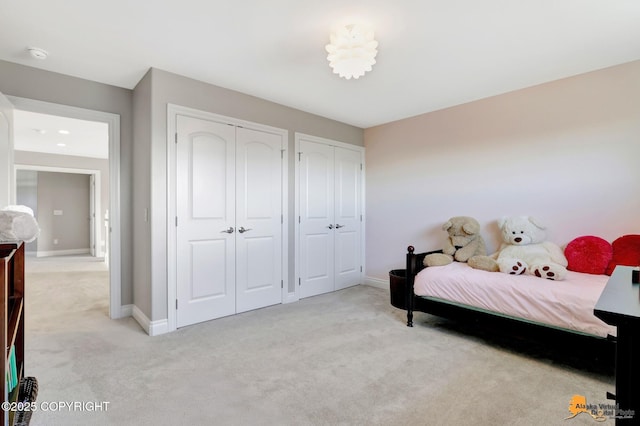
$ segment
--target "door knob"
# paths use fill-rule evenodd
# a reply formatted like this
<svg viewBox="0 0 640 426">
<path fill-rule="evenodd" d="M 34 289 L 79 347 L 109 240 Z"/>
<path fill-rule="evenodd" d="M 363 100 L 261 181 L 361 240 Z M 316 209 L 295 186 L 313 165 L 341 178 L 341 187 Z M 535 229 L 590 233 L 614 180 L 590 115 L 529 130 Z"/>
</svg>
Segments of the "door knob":
<svg viewBox="0 0 640 426">
<path fill-rule="evenodd" d="M 242 233 L 247 232 L 253 229 L 249 228 L 245 229 L 244 227 L 240 227 L 238 230 L 239 233 Z"/>
<path fill-rule="evenodd" d="M 233 227 L 229 227 L 228 229 L 221 231 L 221 233 L 228 233 L 230 234 L 234 232 L 234 228 Z"/>
<path fill-rule="evenodd" d="M 339 229 L 345 226 L 345 225 L 336 224 L 336 229 Z"/>
<path fill-rule="evenodd" d="M 326 227 L 329 229 L 333 229 L 333 225 L 331 224 Z"/>
</svg>

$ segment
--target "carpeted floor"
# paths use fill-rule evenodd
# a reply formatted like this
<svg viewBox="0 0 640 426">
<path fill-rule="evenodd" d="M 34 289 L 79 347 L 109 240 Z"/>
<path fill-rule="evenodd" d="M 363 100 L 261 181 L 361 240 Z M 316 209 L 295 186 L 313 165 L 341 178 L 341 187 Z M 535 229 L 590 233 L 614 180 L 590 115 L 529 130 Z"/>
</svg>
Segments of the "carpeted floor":
<svg viewBox="0 0 640 426">
<path fill-rule="evenodd" d="M 572 425 L 613 424 L 612 419 L 600 424 L 584 412 L 568 420 L 571 397 L 582 394 L 590 404 L 608 403 L 604 393 L 614 390 L 611 353 L 590 342 L 550 339 L 538 334 L 488 328 L 478 323 L 456 323 L 418 312 L 414 329 L 404 326 L 404 312 L 390 306 L 388 292 L 365 285 L 284 305 L 279 305 L 180 329 L 173 333 L 149 338 L 132 318 L 111 321 L 108 317 L 108 274 L 103 264 L 80 258 L 39 260 L 27 259 L 27 301 L 26 373 L 39 378 L 38 410 L 33 414 L 31 425 Z"/>
</svg>

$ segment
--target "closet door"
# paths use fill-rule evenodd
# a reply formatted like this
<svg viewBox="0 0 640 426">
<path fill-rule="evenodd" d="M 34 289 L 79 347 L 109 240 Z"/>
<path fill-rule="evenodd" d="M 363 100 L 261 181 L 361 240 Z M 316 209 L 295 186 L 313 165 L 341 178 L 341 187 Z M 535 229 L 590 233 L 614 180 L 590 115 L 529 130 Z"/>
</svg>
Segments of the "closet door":
<svg viewBox="0 0 640 426">
<path fill-rule="evenodd" d="M 361 249 L 361 199 L 360 195 L 361 187 L 361 156 L 359 152 L 335 147 L 335 184 L 334 188 L 335 207 L 334 211 L 335 231 L 335 254 L 334 258 L 335 272 L 335 286 L 336 290 L 359 284 L 361 275 L 361 261 L 360 257 Z"/>
<path fill-rule="evenodd" d="M 282 138 L 278 135 L 238 127 L 237 132 L 236 159 L 236 223 L 238 227 L 236 237 L 236 311 L 241 312 L 280 303 L 282 299 L 282 207 Z"/>
<path fill-rule="evenodd" d="M 300 141 L 299 188 L 300 218 L 299 242 L 300 258 L 300 298 L 308 297 L 334 290 L 334 236 L 334 151 L 332 146 L 308 141 Z"/>
<path fill-rule="evenodd" d="M 299 179 L 299 209 L 300 213 L 299 242 L 300 298 L 308 297 L 352 286 L 360 283 L 361 273 L 361 190 L 362 181 L 361 152 L 305 140 L 300 140 Z"/>
<path fill-rule="evenodd" d="M 177 250 L 177 326 L 179 327 L 228 315 L 235 313 L 235 127 L 215 122 L 183 116 L 177 116 L 176 179 L 177 192 L 176 196 L 178 224 L 176 236 Z"/>
</svg>

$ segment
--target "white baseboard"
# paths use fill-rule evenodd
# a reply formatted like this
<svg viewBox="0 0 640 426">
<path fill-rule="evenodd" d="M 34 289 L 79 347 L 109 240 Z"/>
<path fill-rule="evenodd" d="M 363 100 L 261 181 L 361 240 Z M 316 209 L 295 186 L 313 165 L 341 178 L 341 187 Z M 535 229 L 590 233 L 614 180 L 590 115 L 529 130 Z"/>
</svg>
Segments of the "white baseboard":
<svg viewBox="0 0 640 426">
<path fill-rule="evenodd" d="M 148 334 L 151 336 L 155 336 L 165 334 L 169 332 L 168 327 L 168 322 L 167 318 L 162 320 L 151 321 Z"/>
<path fill-rule="evenodd" d="M 150 321 L 146 316 L 137 306 L 133 305 L 132 310 L 132 316 L 140 325 L 147 334 L 149 334 L 149 327 Z"/>
<path fill-rule="evenodd" d="M 132 304 L 128 304 L 130 305 L 122 305 L 120 309 L 120 314 L 119 318 L 123 318 L 132 316 L 133 314 L 133 309 L 134 305 Z"/>
<path fill-rule="evenodd" d="M 283 299 L 282 303 L 284 304 L 291 303 L 299 301 L 299 297 L 294 293 L 287 293 Z"/>
<path fill-rule="evenodd" d="M 169 321 L 165 319 L 161 320 L 153 321 L 149 324 L 149 336 L 158 336 L 162 334 L 165 334 L 169 332 Z"/>
<path fill-rule="evenodd" d="M 389 290 L 389 280 L 387 279 L 383 279 L 366 276 L 365 279 L 364 284 L 367 285 L 382 289 Z"/>
<path fill-rule="evenodd" d="M 134 319 L 138 322 L 145 332 L 150 336 L 156 336 L 162 334 L 168 333 L 168 323 L 167 319 L 152 321 L 151 322 L 148 318 L 137 306 L 133 305 L 132 311 L 132 315 Z"/>
<path fill-rule="evenodd" d="M 80 249 L 54 250 L 48 251 L 37 251 L 36 256 L 37 257 L 62 256 L 67 255 L 71 255 L 90 254 L 90 248 L 82 248 Z"/>
</svg>

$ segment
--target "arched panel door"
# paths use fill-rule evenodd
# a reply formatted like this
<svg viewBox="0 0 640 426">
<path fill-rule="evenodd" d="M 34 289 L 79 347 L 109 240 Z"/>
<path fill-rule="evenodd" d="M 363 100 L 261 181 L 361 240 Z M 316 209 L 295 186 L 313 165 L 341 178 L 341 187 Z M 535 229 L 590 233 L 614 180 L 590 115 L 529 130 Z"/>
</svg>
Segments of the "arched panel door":
<svg viewBox="0 0 640 426">
<path fill-rule="evenodd" d="M 183 326 L 275 304 L 282 302 L 282 226 L 283 139 L 281 135 L 249 129 L 223 123 L 178 115 L 177 120 L 176 176 L 177 228 L 176 237 L 177 327 Z"/>
<path fill-rule="evenodd" d="M 282 163 L 282 139 L 279 135 L 243 128 L 237 128 L 236 175 L 236 221 L 237 225 L 236 244 L 236 309 L 238 313 L 275 304 L 282 302 Z"/>
<path fill-rule="evenodd" d="M 235 127 L 224 124 L 189 117 L 177 116 L 176 193 L 178 223 L 177 232 L 177 326 L 179 327 L 228 315 L 235 313 Z"/>
<path fill-rule="evenodd" d="M 300 140 L 298 196 L 300 217 L 299 234 L 299 247 L 300 297 L 304 298 L 356 285 L 361 282 L 362 270 L 361 248 L 362 216 L 361 193 L 362 189 L 362 159 L 361 152 L 314 141 Z"/>
</svg>

